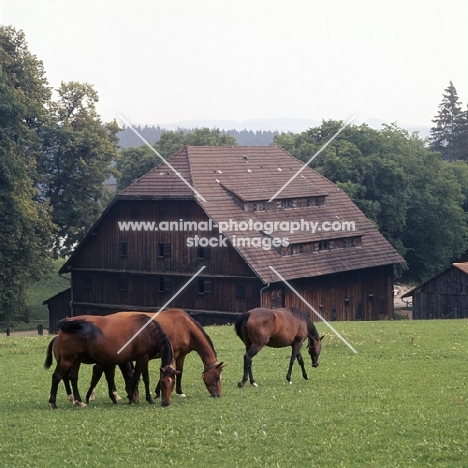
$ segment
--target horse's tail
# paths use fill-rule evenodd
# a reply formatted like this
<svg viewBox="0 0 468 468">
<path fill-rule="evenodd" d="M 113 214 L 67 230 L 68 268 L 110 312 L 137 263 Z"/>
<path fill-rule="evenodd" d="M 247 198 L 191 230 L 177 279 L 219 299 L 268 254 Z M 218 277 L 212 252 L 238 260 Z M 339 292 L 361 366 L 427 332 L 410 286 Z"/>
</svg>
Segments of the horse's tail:
<svg viewBox="0 0 468 468">
<path fill-rule="evenodd" d="M 94 324 L 83 319 L 73 320 L 61 319 L 57 324 L 58 329 L 64 333 L 71 334 L 81 337 L 89 336 L 91 334 L 97 334 L 102 335 L 102 331 Z"/>
<path fill-rule="evenodd" d="M 243 341 L 244 341 L 243 335 L 243 330 L 245 330 L 247 322 L 249 318 L 250 314 L 250 312 L 244 312 L 237 317 L 235 324 L 235 331 L 238 337 Z"/>
<path fill-rule="evenodd" d="M 44 364 L 44 368 L 48 370 L 51 366 L 53 362 L 52 349 L 55 341 L 57 337 L 54 337 L 50 342 L 47 348 L 46 357 Z"/>
</svg>

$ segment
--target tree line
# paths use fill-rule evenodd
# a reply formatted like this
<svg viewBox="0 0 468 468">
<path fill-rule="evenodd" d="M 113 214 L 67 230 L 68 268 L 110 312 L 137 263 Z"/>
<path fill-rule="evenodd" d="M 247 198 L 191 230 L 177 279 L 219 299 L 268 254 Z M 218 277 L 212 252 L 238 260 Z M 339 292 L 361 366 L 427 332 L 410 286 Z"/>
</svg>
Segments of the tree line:
<svg viewBox="0 0 468 468">
<path fill-rule="evenodd" d="M 273 140 L 279 133 L 278 131 L 264 131 L 260 130 L 254 131 L 245 129 L 243 130 L 229 129 L 231 130 L 219 130 L 221 135 L 229 135 L 233 137 L 237 145 L 242 146 L 269 146 Z M 149 143 L 154 144 L 158 142 L 162 134 L 169 131 L 159 126 L 143 126 L 139 125 L 134 127 L 137 132 Z M 141 145 L 141 140 L 139 136 L 128 127 L 124 127 L 119 134 L 119 144 L 121 148 L 137 147 Z M 195 131 L 197 129 L 189 128 L 179 128 L 174 132 L 186 135 Z"/>
<path fill-rule="evenodd" d="M 111 175 L 116 176 L 120 190 L 160 163 L 159 157 L 139 140 L 132 140 L 131 146 L 119 148 L 123 133 L 115 121 L 104 123 L 97 112 L 98 95 L 91 84 L 75 82 L 62 83 L 54 95 L 47 81 L 42 62 L 29 52 L 24 34 L 11 27 L 0 27 L 0 212 L 3 220 L 0 226 L 0 321 L 28 318 L 26 300 L 29 283 L 41 277 L 47 271 L 51 257 L 68 255 L 98 218 L 113 196 L 103 182 Z M 347 127 L 310 165 L 338 185 L 379 229 L 406 260 L 406 265 L 395 270 L 396 277 L 404 281 L 421 282 L 438 273 L 453 261 L 468 258 L 468 115 L 457 94 L 452 82 L 445 91 L 428 141 L 393 124 L 374 130 L 365 125 Z M 239 134 L 260 140 L 278 145 L 306 163 L 341 127 L 343 122 L 330 120 L 299 134 L 263 132 L 237 132 L 209 129 L 166 131 L 156 127 L 137 128 L 149 142 L 155 137 L 154 148 L 166 159 L 185 145 L 239 145 Z"/>
</svg>

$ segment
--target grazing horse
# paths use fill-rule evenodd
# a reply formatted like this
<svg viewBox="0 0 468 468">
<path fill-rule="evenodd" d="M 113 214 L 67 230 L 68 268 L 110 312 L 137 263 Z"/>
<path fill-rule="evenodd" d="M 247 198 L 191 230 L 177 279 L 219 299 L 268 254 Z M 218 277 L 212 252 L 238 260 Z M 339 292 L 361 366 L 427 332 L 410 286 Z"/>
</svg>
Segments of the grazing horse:
<svg viewBox="0 0 468 468">
<path fill-rule="evenodd" d="M 61 356 L 57 336 L 51 340 L 48 346 L 46 359 L 44 366 L 47 370 L 52 366 L 52 352 L 58 364 L 61 360 Z M 115 367 L 112 369 L 106 370 L 106 378 L 108 385 L 109 396 L 115 405 L 121 398 L 116 391 L 114 375 Z M 72 379 L 72 374 L 71 370 L 63 378 L 64 385 L 70 402 L 80 406 L 87 406 L 80 402 L 74 400 L 74 392 L 72 392 L 70 385 L 70 381 L 74 382 L 78 381 Z M 130 361 L 129 363 L 119 364 L 122 375 L 126 383 L 130 382 L 133 375 L 134 366 Z M 86 359 L 85 355 L 80 363 L 87 363 L 89 364 L 94 362 Z M 136 390 L 134 394 L 134 400 L 139 400 L 138 391 Z M 97 364 L 95 365 L 99 365 L 103 372 L 105 371 L 104 366 Z M 89 403 L 89 397 L 87 394 L 86 403 Z"/>
<path fill-rule="evenodd" d="M 127 395 L 131 404 L 134 400 L 134 392 L 141 373 L 145 384 L 147 402 L 154 403 L 149 387 L 148 361 L 160 355 L 163 361 L 160 370 L 160 378 L 162 389 L 162 406 L 170 405 L 170 395 L 174 388 L 176 371 L 173 367 L 174 357 L 170 341 L 157 322 L 151 321 L 145 314 L 126 314 L 118 313 L 107 316 L 81 316 L 60 320 L 58 324 L 58 344 L 60 352 L 60 360 L 52 376 L 52 383 L 49 403 L 53 409 L 57 408 L 56 403 L 56 395 L 59 382 L 71 372 L 70 376 L 72 381 L 75 401 L 82 402 L 77 388 L 78 370 L 81 362 L 103 364 L 106 371 L 118 365 L 132 361 L 137 361 L 131 381 L 126 384 Z"/>
<path fill-rule="evenodd" d="M 219 362 L 212 342 L 210 338 L 205 332 L 200 324 L 190 317 L 188 313 L 180 309 L 170 309 L 160 312 L 155 319 L 161 326 L 172 343 L 176 365 L 176 393 L 182 397 L 185 397 L 181 384 L 184 364 L 186 355 L 192 351 L 196 351 L 200 357 L 204 365 L 204 370 L 202 374 L 203 379 L 210 396 L 215 397 L 220 397 L 222 392 L 221 375 L 221 371 L 227 365 Z M 93 376 L 88 394 L 89 396 L 102 375 L 103 370 L 101 366 L 97 365 L 93 369 Z M 157 399 L 160 395 L 160 382 L 155 389 Z M 153 318 L 155 314 L 151 313 L 145 313 L 148 317 Z M 127 312 L 134 314 L 137 312 Z"/>
<path fill-rule="evenodd" d="M 304 362 L 301 353 L 302 344 L 308 337 L 308 348 L 312 361 L 312 366 L 317 368 L 319 355 L 321 350 L 321 341 L 324 336 L 320 337 L 313 323 L 308 316 L 297 308 L 291 307 L 282 309 L 274 309 L 256 308 L 240 315 L 235 322 L 235 331 L 246 347 L 246 353 L 244 357 L 244 372 L 242 380 L 238 382 L 238 387 L 242 388 L 249 377 L 252 386 L 257 387 L 252 374 L 252 358 L 265 346 L 277 348 L 291 346 L 292 353 L 286 379 L 290 385 L 292 369 L 296 357 L 301 368 L 304 379 L 308 379 L 304 366 Z"/>
</svg>

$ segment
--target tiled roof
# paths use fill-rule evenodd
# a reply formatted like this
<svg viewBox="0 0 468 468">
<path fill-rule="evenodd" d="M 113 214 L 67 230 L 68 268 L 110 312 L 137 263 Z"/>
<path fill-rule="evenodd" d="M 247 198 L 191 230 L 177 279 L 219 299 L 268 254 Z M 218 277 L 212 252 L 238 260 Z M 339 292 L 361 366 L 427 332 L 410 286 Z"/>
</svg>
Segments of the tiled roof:
<svg viewBox="0 0 468 468">
<path fill-rule="evenodd" d="M 315 233 L 300 231 L 293 233 L 284 232 L 278 229 L 270 235 L 276 237 L 288 237 L 290 243 L 303 243 L 354 236 L 362 236 L 362 246 L 286 256 L 282 256 L 279 250 L 234 246 L 250 266 L 265 283 L 278 281 L 278 277 L 268 266 L 274 267 L 286 279 L 308 277 L 358 269 L 404 262 L 402 258 L 363 214 L 351 201 L 347 195 L 326 178 L 306 166 L 287 152 L 276 146 L 263 147 L 185 147 L 168 160 L 172 167 L 183 176 L 206 201 L 202 200 L 163 163 L 133 183 L 126 189 L 119 193 L 118 198 L 133 199 L 151 198 L 158 199 L 195 199 L 207 214 L 216 222 L 234 220 L 238 222 L 252 220 L 261 222 L 300 221 L 319 222 L 348 221 L 355 222 L 355 232 L 320 231 Z M 287 209 L 275 209 L 263 211 L 245 211 L 235 202 L 234 195 L 245 201 L 266 201 L 275 195 L 297 172 L 301 171 L 275 199 L 280 199 L 322 196 L 326 196 L 325 205 Z M 229 231 L 224 234 L 231 240 L 235 237 L 257 237 L 261 234 L 255 231 Z"/>
</svg>

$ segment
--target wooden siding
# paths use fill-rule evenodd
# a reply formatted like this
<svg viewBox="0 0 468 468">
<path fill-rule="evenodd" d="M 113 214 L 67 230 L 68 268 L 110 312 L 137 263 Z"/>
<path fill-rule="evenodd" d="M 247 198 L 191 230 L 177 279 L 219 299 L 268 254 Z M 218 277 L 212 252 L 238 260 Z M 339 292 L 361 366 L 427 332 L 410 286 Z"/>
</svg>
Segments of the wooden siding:
<svg viewBox="0 0 468 468">
<path fill-rule="evenodd" d="M 328 321 L 379 320 L 393 318 L 393 297 L 391 293 L 393 289 L 393 271 L 391 266 L 385 266 L 360 270 L 350 273 L 341 273 L 319 277 L 294 280 L 290 282 L 291 286 Z M 284 307 L 292 306 L 297 307 L 309 314 L 312 320 L 317 321 L 318 317 L 285 285 L 281 283 L 275 283 L 263 293 L 263 302 L 266 307 L 272 307 L 271 291 L 282 290 L 284 295 Z"/>
<path fill-rule="evenodd" d="M 74 315 L 86 313 L 95 314 L 97 309 L 124 310 L 140 310 L 157 311 L 189 280 L 190 276 L 139 274 L 125 274 L 125 289 L 122 288 L 122 275 L 87 270 L 83 271 L 74 271 L 73 278 L 73 309 Z M 191 311 L 222 311 L 239 313 L 258 306 L 260 302 L 260 290 L 264 285 L 257 279 L 239 279 L 214 277 L 206 276 L 198 276 L 175 300 L 169 303 L 167 307 L 176 307 Z M 238 284 L 244 285 L 245 297 L 237 297 L 238 291 Z M 209 283 L 210 289 L 204 292 L 200 291 L 200 282 Z M 165 279 L 170 280 L 170 290 L 162 291 Z"/>
<path fill-rule="evenodd" d="M 121 231 L 117 222 L 140 221 L 156 222 L 165 221 L 179 222 L 179 220 L 199 222 L 208 222 L 208 218 L 199 205 L 192 201 L 143 201 L 135 202 L 122 200 L 115 203 L 94 232 L 89 237 L 85 249 L 79 251 L 73 260 L 72 269 L 97 270 L 110 272 L 159 273 L 183 274 L 191 277 L 205 264 L 204 276 L 212 274 L 234 277 L 255 278 L 255 275 L 235 249 L 230 246 L 210 249 L 210 259 L 200 259 L 197 247 L 187 247 L 187 238 L 196 236 L 203 237 L 219 237 L 217 228 L 210 232 L 202 231 L 187 232 L 175 231 Z M 161 257 L 159 244 L 170 245 L 170 255 Z M 123 256 L 122 242 L 126 242 L 126 252 Z"/>
<path fill-rule="evenodd" d="M 468 275 L 457 267 L 453 266 L 435 278 L 417 288 L 413 292 L 413 319 L 441 319 L 446 318 L 451 319 L 468 318 Z"/>
<path fill-rule="evenodd" d="M 57 322 L 63 318 L 73 315 L 70 307 L 71 295 L 71 288 L 59 293 L 43 302 L 47 305 L 48 310 L 49 322 L 49 334 L 57 334 Z"/>
</svg>

